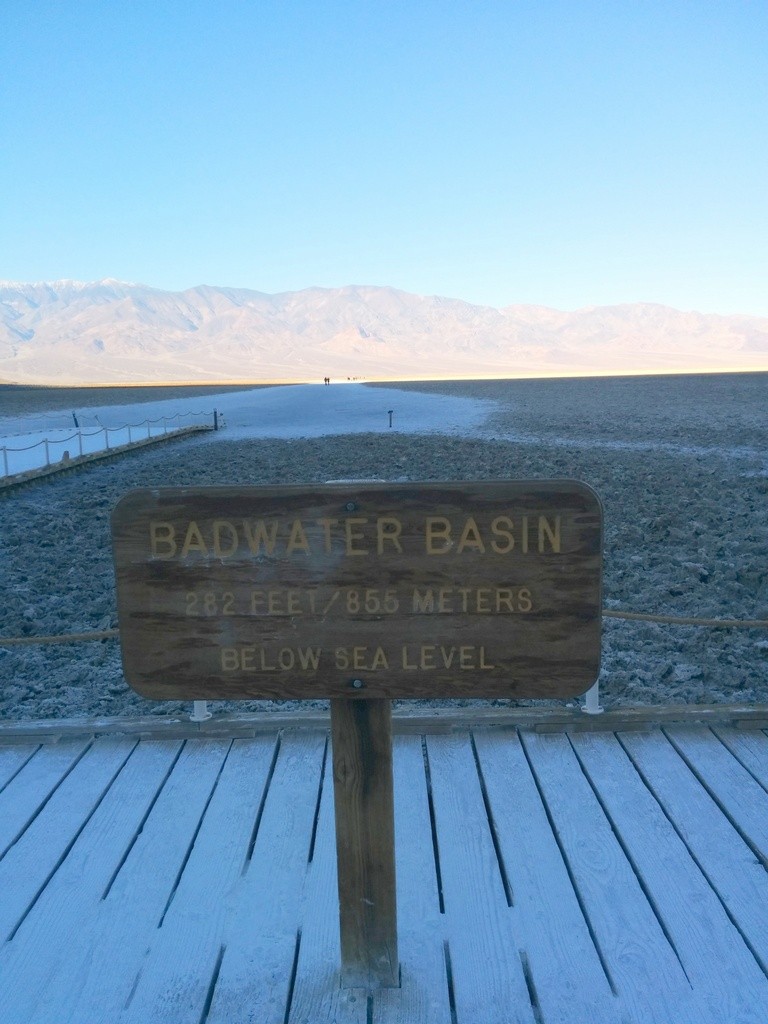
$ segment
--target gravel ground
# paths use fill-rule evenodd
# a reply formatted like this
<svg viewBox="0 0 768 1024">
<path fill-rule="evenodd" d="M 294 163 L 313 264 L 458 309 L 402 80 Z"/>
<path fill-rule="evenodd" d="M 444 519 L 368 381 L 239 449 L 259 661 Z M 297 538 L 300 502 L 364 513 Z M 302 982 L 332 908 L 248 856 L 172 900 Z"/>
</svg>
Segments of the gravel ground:
<svg viewBox="0 0 768 1024">
<path fill-rule="evenodd" d="M 413 480 L 577 477 L 591 485 L 602 498 L 605 516 L 605 607 L 671 615 L 768 619 L 768 535 L 765 530 L 768 483 L 764 405 L 768 373 L 735 376 L 553 381 L 477 382 L 403 387 L 494 399 L 498 409 L 480 436 L 361 434 L 297 440 L 226 440 L 226 435 L 170 443 L 14 490 L 0 501 L 0 638 L 109 629 L 117 625 L 109 527 L 109 514 L 122 493 L 139 486 L 288 483 L 355 477 Z M 605 707 L 693 703 L 768 703 L 768 632 L 764 629 L 707 629 L 605 619 L 600 697 Z M 22 719 L 180 712 L 190 705 L 148 701 L 130 692 L 123 678 L 116 641 L 25 647 L 3 646 L 0 640 L 0 719 Z M 246 711 L 286 705 L 254 701 L 214 705 L 214 711 Z"/>
</svg>

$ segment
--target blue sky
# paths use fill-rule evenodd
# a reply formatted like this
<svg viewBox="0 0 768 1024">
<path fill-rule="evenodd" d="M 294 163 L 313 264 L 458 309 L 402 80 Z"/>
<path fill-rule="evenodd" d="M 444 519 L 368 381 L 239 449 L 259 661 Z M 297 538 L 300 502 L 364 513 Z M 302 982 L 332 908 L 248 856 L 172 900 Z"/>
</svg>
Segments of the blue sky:
<svg viewBox="0 0 768 1024">
<path fill-rule="evenodd" d="M 551 2 L 329 0 L 64 2 L 3 0 L 0 15 L 0 277 L 13 280 L 121 278 L 176 290 L 207 282 L 274 292 L 318 285 L 377 284 L 493 305 L 532 303 L 564 308 L 646 300 L 706 312 L 768 314 L 768 5 L 762 0 Z"/>
</svg>

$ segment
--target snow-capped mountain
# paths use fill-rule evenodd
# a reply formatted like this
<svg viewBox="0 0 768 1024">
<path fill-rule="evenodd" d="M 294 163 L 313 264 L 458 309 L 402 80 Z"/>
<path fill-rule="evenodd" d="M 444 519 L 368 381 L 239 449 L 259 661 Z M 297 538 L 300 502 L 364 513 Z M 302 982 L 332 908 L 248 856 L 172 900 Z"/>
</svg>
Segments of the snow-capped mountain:
<svg viewBox="0 0 768 1024">
<path fill-rule="evenodd" d="M 93 283 L 66 281 L 31 283 L 0 282 L 0 380 L 24 383 L 91 383 L 292 380 L 355 378 L 459 377 L 768 369 L 768 318 L 683 312 L 656 304 L 627 304 L 565 312 L 538 306 L 484 307 L 449 298 L 416 295 L 386 287 L 313 288 L 273 295 L 242 289 L 202 286 L 176 293 L 109 279 Z"/>
</svg>

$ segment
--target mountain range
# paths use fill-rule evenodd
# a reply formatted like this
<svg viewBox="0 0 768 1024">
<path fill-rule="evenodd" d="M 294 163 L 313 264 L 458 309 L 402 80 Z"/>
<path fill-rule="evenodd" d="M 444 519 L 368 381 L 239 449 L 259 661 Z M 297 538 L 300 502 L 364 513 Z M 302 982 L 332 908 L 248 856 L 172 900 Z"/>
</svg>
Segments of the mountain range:
<svg viewBox="0 0 768 1024">
<path fill-rule="evenodd" d="M 69 281 L 22 283 L 0 281 L 0 381 L 31 384 L 300 381 L 320 379 L 389 379 L 532 376 L 745 370 L 768 370 L 768 318 L 686 312 L 649 302 L 591 307 L 568 312 L 532 305 L 514 305 L 499 309 L 443 297 L 417 295 L 387 287 L 359 286 L 308 289 L 271 295 L 246 289 L 200 286 L 177 293 L 109 279 L 93 283 Z"/>
</svg>

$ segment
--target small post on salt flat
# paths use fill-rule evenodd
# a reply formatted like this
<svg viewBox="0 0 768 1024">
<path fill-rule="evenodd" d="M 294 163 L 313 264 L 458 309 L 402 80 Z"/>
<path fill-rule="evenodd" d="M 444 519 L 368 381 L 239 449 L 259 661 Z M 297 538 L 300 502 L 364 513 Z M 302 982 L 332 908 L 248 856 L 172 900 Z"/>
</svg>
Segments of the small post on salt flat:
<svg viewBox="0 0 768 1024">
<path fill-rule="evenodd" d="M 331 720 L 341 945 L 341 977 L 343 986 L 372 989 L 400 986 L 397 939 L 391 703 L 384 699 L 331 699 Z"/>
</svg>

